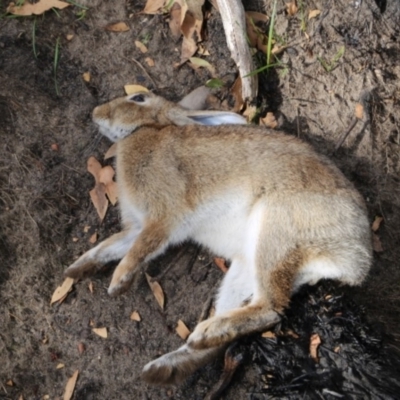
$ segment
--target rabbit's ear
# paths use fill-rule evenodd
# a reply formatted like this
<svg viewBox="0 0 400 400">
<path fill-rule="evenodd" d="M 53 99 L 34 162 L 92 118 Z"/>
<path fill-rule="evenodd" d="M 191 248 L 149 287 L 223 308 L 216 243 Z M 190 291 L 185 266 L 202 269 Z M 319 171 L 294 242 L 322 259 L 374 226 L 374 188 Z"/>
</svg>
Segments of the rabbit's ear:
<svg viewBox="0 0 400 400">
<path fill-rule="evenodd" d="M 238 114 L 232 112 L 218 111 L 191 111 L 186 113 L 186 117 L 193 121 L 195 123 L 203 125 L 214 125 L 237 124 L 246 124 L 247 122 L 245 118 Z"/>
<path fill-rule="evenodd" d="M 211 94 L 211 90 L 205 86 L 200 86 L 192 91 L 181 100 L 178 104 L 182 107 L 188 110 L 203 110 L 207 108 L 207 97 Z"/>
</svg>

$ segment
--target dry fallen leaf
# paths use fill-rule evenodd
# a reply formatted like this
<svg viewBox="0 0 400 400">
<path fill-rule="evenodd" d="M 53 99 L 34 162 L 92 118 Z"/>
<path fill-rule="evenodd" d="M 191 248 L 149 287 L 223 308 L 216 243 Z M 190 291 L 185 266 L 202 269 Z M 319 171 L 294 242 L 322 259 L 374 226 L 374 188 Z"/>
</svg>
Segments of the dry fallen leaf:
<svg viewBox="0 0 400 400">
<path fill-rule="evenodd" d="M 130 30 L 129 26 L 124 22 L 117 22 L 119 23 L 111 24 L 106 26 L 105 29 L 112 32 L 125 32 Z"/>
<path fill-rule="evenodd" d="M 267 127 L 267 128 L 274 129 L 278 126 L 278 124 L 274 115 L 272 112 L 268 112 L 264 118 L 260 118 L 260 126 L 261 124 L 263 125 Z"/>
<path fill-rule="evenodd" d="M 147 53 L 148 51 L 147 47 L 141 42 L 136 40 L 135 42 L 135 46 L 143 53 Z"/>
<path fill-rule="evenodd" d="M 364 111 L 364 107 L 361 105 L 363 104 L 357 103 L 355 107 L 355 114 L 356 118 L 361 120 L 363 117 Z"/>
<path fill-rule="evenodd" d="M 92 295 L 94 291 L 93 285 L 93 283 L 91 280 L 88 285 L 89 290 L 91 293 Z"/>
<path fill-rule="evenodd" d="M 65 367 L 65 364 L 61 363 L 59 363 L 58 365 L 57 363 L 56 369 L 61 369 Z"/>
<path fill-rule="evenodd" d="M 139 85 L 129 84 L 124 86 L 125 93 L 128 95 L 139 92 L 147 92 L 149 91 L 146 87 Z"/>
<path fill-rule="evenodd" d="M 95 232 L 90 236 L 89 241 L 89 243 L 93 244 L 97 242 L 97 232 Z"/>
<path fill-rule="evenodd" d="M 379 253 L 384 251 L 381 241 L 378 235 L 374 233 L 372 235 L 372 247 L 375 252 Z"/>
<path fill-rule="evenodd" d="M 15 15 L 25 16 L 34 15 L 41 15 L 46 11 L 52 8 L 63 9 L 71 5 L 70 4 L 62 1 L 56 0 L 41 0 L 33 4 L 27 1 L 26 0 L 22 6 L 17 6 L 15 3 L 11 2 L 7 8 L 6 11 Z"/>
<path fill-rule="evenodd" d="M 71 289 L 73 285 L 74 280 L 71 278 L 65 278 L 61 286 L 57 287 L 57 288 L 54 292 L 51 299 L 50 305 L 64 298 Z"/>
<path fill-rule="evenodd" d="M 262 337 L 267 338 L 276 338 L 276 336 L 274 332 L 270 331 L 266 331 L 267 332 L 263 332 L 261 335 Z"/>
<path fill-rule="evenodd" d="M 317 9 L 313 10 L 312 9 L 309 13 L 308 18 L 309 20 L 316 17 L 321 14 L 321 11 Z"/>
<path fill-rule="evenodd" d="M 117 201 L 118 195 L 118 191 L 116 182 L 113 179 L 115 173 L 114 169 L 110 166 L 104 166 L 99 172 L 98 179 L 99 177 L 99 182 L 105 185 L 106 191 L 107 196 L 112 205 L 115 205 Z"/>
<path fill-rule="evenodd" d="M 235 81 L 230 90 L 230 92 L 234 99 L 234 103 L 233 112 L 237 112 L 241 111 L 244 105 L 244 101 L 242 97 L 242 84 L 240 76 L 235 80 Z"/>
<path fill-rule="evenodd" d="M 160 285 L 157 281 L 153 281 L 151 277 L 147 274 L 145 274 L 148 283 L 158 303 L 163 310 L 164 306 L 164 301 L 165 299 L 163 291 Z"/>
<path fill-rule="evenodd" d="M 377 216 L 376 215 L 371 228 L 373 232 L 376 232 L 379 228 L 381 224 L 382 220 L 383 222 L 383 217 Z"/>
<path fill-rule="evenodd" d="M 298 11 L 298 7 L 296 3 L 296 1 L 292 1 L 294 2 L 286 3 L 286 7 L 287 13 L 290 17 L 291 16 L 295 15 Z"/>
<path fill-rule="evenodd" d="M 116 156 L 117 148 L 117 143 L 114 143 L 107 151 L 104 156 L 104 158 L 105 160 Z"/>
<path fill-rule="evenodd" d="M 223 273 L 226 273 L 228 271 L 228 267 L 226 266 L 225 259 L 223 258 L 215 257 L 213 261 L 218 266 L 216 267 L 220 268 Z"/>
<path fill-rule="evenodd" d="M 67 34 L 66 37 L 67 40 L 70 41 L 73 39 L 74 35 L 75 34 Z"/>
<path fill-rule="evenodd" d="M 89 192 L 91 200 L 96 209 L 101 221 L 103 220 L 106 214 L 108 207 L 108 201 L 106 195 L 106 188 L 104 184 L 99 183 L 95 185 L 97 186 L 93 189 Z"/>
<path fill-rule="evenodd" d="M 82 74 L 83 80 L 88 83 L 88 81 L 89 83 L 91 79 L 91 75 L 90 72 L 86 72 Z"/>
<path fill-rule="evenodd" d="M 105 327 L 101 328 L 92 328 L 93 332 L 99 336 L 103 338 L 107 338 L 108 337 L 107 328 Z"/>
<path fill-rule="evenodd" d="M 166 0 L 148 0 L 143 11 L 141 11 L 145 14 L 155 14 L 163 7 Z"/>
<path fill-rule="evenodd" d="M 7 381 L 6 384 L 6 385 L 11 387 L 14 386 L 14 383 L 11 379 Z"/>
<path fill-rule="evenodd" d="M 79 372 L 80 371 L 76 370 L 70 379 L 69 379 L 65 388 L 64 397 L 63 395 L 63 400 L 70 400 L 72 397 L 75 387 Z"/>
<path fill-rule="evenodd" d="M 134 321 L 140 322 L 141 320 L 141 318 L 138 312 L 137 311 L 133 311 L 131 315 L 130 314 L 130 319 Z"/>
<path fill-rule="evenodd" d="M 312 334 L 310 338 L 310 347 L 309 351 L 312 358 L 315 362 L 318 362 L 318 348 L 321 343 L 321 340 L 318 334 Z"/>
<path fill-rule="evenodd" d="M 80 342 L 78 344 L 78 351 L 81 356 L 83 354 L 85 350 L 85 346 L 84 343 Z"/>
<path fill-rule="evenodd" d="M 153 59 L 149 57 L 147 57 L 146 56 L 145 61 L 149 67 L 151 67 L 155 66 L 155 63 Z"/>
<path fill-rule="evenodd" d="M 190 331 L 182 320 L 178 320 L 177 326 L 176 327 L 176 331 L 179 336 L 185 341 L 190 334 Z"/>
<path fill-rule="evenodd" d="M 195 69 L 203 67 L 207 69 L 213 77 L 214 75 L 215 77 L 215 68 L 207 61 L 203 59 L 196 57 L 190 57 L 189 60 L 192 65 L 193 68 Z"/>
</svg>

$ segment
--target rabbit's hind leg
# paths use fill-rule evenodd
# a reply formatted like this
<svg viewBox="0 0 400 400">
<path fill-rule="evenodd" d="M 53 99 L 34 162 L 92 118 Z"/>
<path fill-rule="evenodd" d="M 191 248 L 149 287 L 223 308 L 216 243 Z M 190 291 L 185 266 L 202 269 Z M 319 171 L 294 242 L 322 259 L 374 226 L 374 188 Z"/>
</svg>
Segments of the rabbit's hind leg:
<svg viewBox="0 0 400 400">
<path fill-rule="evenodd" d="M 199 350 L 191 348 L 186 344 L 176 350 L 166 354 L 146 364 L 142 373 L 142 379 L 148 383 L 159 385 L 175 385 L 182 382 L 198 369 L 212 361 L 214 359 L 225 350 L 225 346 Z"/>
<path fill-rule="evenodd" d="M 225 345 L 217 347 L 202 349 L 194 349 L 185 344 L 176 350 L 166 354 L 154 360 L 146 365 L 143 370 L 142 378 L 149 383 L 162 385 L 177 384 L 181 382 L 198 369 L 210 362 L 225 350 Z M 245 285 L 249 282 L 248 273 L 240 259 L 236 258 L 232 262 L 228 272 L 225 276 L 216 301 L 216 313 L 225 311 L 239 307 L 245 302 L 251 299 L 253 289 L 251 285 Z"/>
<path fill-rule="evenodd" d="M 131 227 L 113 235 L 82 255 L 82 256 L 64 271 L 65 276 L 76 279 L 91 275 L 98 271 L 102 266 L 111 261 L 121 259 L 128 251 L 130 249 L 138 234 L 138 230 Z"/>
<path fill-rule="evenodd" d="M 117 266 L 114 272 L 111 283 L 108 289 L 108 295 L 115 296 L 127 290 L 131 285 L 140 266 L 154 258 L 163 252 L 169 244 L 170 231 L 167 227 L 167 223 L 163 220 L 158 220 L 156 221 L 147 221 L 145 224 L 143 229 L 127 253 Z"/>
</svg>

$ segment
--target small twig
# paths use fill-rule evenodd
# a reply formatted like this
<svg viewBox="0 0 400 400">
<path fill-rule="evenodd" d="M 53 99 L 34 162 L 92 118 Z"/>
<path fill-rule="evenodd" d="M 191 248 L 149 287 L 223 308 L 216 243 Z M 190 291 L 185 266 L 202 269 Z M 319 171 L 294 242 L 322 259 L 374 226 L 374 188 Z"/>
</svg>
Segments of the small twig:
<svg viewBox="0 0 400 400">
<path fill-rule="evenodd" d="M 300 126 L 300 115 L 299 108 L 297 108 L 297 136 L 299 139 L 301 135 Z"/>
<path fill-rule="evenodd" d="M 224 366 L 224 370 L 219 380 L 205 398 L 204 400 L 216 400 L 220 398 L 222 393 L 227 387 L 230 383 L 232 379 L 233 375 L 239 366 L 244 360 L 244 355 L 240 351 L 237 355 L 233 355 L 233 350 L 236 346 L 236 343 L 232 343 L 226 351 L 225 355 Z"/>
<path fill-rule="evenodd" d="M 151 77 L 143 66 L 140 62 L 133 58 L 129 59 L 131 58 L 122 57 L 128 61 L 135 63 L 143 72 L 146 76 L 151 82 L 156 89 L 158 87 L 154 80 Z"/>
<path fill-rule="evenodd" d="M 353 117 L 353 119 L 349 127 L 344 133 L 338 142 L 334 150 L 334 153 L 340 148 L 348 136 L 357 124 L 358 120 L 356 117 Z"/>
</svg>

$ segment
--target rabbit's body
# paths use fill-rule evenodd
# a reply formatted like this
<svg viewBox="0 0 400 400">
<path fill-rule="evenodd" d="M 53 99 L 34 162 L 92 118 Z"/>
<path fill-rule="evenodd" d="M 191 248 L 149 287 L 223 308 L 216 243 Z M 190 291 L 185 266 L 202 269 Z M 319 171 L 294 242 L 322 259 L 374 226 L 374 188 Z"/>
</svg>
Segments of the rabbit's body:
<svg viewBox="0 0 400 400">
<path fill-rule="evenodd" d="M 229 342 L 243 335 L 271 327 L 279 321 L 279 315 L 289 303 L 291 294 L 303 283 L 312 284 L 323 278 L 329 278 L 353 285 L 361 284 L 371 264 L 371 237 L 364 201 L 352 185 L 328 159 L 315 153 L 310 146 L 293 137 L 259 128 L 240 125 L 211 127 L 200 125 L 174 126 L 189 124 L 182 119 L 165 124 L 160 120 L 171 111 L 148 116 L 145 108 L 139 109 L 151 122 L 141 123 L 145 117 L 135 112 L 138 105 L 119 99 L 95 110 L 94 118 L 106 135 L 112 138 L 120 137 L 117 148 L 117 167 L 120 206 L 124 230 L 108 239 L 86 253 L 67 270 L 67 275 L 77 277 L 94 270 L 111 260 L 123 258 L 114 273 L 108 293 L 115 294 L 127 289 L 139 267 L 165 250 L 167 246 L 190 239 L 208 247 L 211 251 L 232 261 L 217 296 L 215 316 L 199 324 L 183 347 L 148 364 L 144 371 L 144 378 L 153 383 L 177 383 L 217 354 Z M 128 135 L 130 121 L 116 124 L 114 116 L 121 112 L 124 116 L 131 108 L 133 133 Z"/>
</svg>

